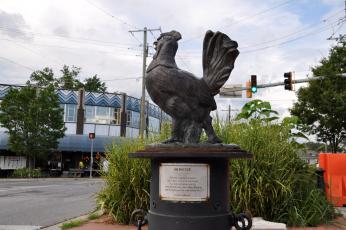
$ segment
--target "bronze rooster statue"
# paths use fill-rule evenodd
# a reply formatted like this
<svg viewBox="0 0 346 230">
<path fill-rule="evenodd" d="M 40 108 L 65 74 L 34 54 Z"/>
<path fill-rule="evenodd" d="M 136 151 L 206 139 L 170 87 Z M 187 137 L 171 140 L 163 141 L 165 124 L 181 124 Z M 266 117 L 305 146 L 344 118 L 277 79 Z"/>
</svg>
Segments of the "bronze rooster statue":
<svg viewBox="0 0 346 230">
<path fill-rule="evenodd" d="M 162 33 L 154 44 L 156 52 L 151 63 L 147 68 L 145 84 L 148 92 L 153 101 L 165 112 L 172 117 L 172 137 L 163 143 L 198 143 L 203 129 L 208 137 L 207 143 L 221 143 L 221 140 L 216 135 L 212 125 L 212 119 L 209 113 L 217 108 L 214 96 L 219 93 L 219 90 L 228 79 L 230 74 L 233 69 L 235 60 L 239 54 L 237 42 L 232 40 L 226 35 L 220 32 L 207 31 L 203 43 L 203 77 L 199 79 L 189 72 L 179 69 L 175 61 L 175 57 L 178 47 L 178 42 L 181 38 L 181 34 L 176 31 Z"/>
</svg>

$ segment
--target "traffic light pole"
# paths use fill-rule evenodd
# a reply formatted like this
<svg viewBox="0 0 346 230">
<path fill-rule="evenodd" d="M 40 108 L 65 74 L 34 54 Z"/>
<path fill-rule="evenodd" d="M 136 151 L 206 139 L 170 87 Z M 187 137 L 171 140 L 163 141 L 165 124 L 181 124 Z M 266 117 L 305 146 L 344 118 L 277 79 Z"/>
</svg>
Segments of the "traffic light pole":
<svg viewBox="0 0 346 230">
<path fill-rule="evenodd" d="M 90 172 L 89 177 L 92 178 L 93 163 L 93 153 L 94 139 L 91 139 L 91 145 L 90 160 Z"/>
<path fill-rule="evenodd" d="M 306 83 L 307 82 L 318 80 L 322 80 L 326 77 L 324 76 L 320 76 L 318 77 L 314 77 L 302 79 L 294 80 L 292 80 L 292 84 Z M 257 85 L 257 88 L 265 88 L 274 87 L 284 85 L 286 84 L 283 82 L 278 82 L 276 83 L 261 84 Z M 226 91 L 228 92 L 233 92 L 238 91 L 251 90 L 251 86 L 246 86 L 248 87 L 243 87 L 236 89 L 230 89 Z M 343 74 L 337 75 L 343 78 L 346 78 L 346 73 L 341 73 Z"/>
</svg>

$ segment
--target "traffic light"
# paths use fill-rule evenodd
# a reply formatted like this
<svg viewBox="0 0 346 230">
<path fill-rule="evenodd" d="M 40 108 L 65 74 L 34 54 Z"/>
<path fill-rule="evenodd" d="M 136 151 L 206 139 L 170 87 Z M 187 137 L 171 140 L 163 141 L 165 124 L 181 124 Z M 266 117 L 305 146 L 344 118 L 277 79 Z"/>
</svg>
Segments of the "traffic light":
<svg viewBox="0 0 346 230">
<path fill-rule="evenodd" d="M 89 133 L 89 138 L 90 140 L 95 139 L 95 133 Z"/>
<path fill-rule="evenodd" d="M 246 97 L 248 98 L 252 98 L 252 96 L 251 83 L 252 82 L 248 81 L 246 83 Z"/>
<path fill-rule="evenodd" d="M 284 89 L 287 90 L 293 90 L 292 83 L 293 83 L 292 80 L 292 72 L 287 72 L 285 73 L 284 74 Z"/>
<path fill-rule="evenodd" d="M 251 75 L 251 91 L 252 93 L 256 93 L 257 91 L 257 76 L 255 75 Z"/>
</svg>

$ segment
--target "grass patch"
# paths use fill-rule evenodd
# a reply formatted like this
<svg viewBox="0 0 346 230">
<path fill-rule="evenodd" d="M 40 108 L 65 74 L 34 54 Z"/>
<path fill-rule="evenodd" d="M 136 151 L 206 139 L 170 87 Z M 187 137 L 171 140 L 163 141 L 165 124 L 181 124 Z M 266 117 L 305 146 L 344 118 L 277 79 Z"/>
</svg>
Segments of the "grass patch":
<svg viewBox="0 0 346 230">
<path fill-rule="evenodd" d="M 61 225 L 61 230 L 64 230 L 73 228 L 78 227 L 85 223 L 86 223 L 87 220 L 75 220 L 65 223 L 63 223 L 62 227 Z"/>
<path fill-rule="evenodd" d="M 21 168 L 19 169 L 15 169 L 13 172 L 11 177 L 16 178 L 39 178 L 43 177 L 43 175 L 41 171 L 41 169 L 33 169 L 25 168 Z"/>
<path fill-rule="evenodd" d="M 64 223 L 63 224 L 61 227 L 62 230 L 69 229 L 81 226 L 82 225 L 89 221 L 97 219 L 100 217 L 100 214 L 96 213 L 98 212 L 94 212 L 90 214 L 89 214 L 87 218 L 86 219 L 74 220 Z"/>
<path fill-rule="evenodd" d="M 101 216 L 99 214 L 95 213 L 90 213 L 92 214 L 88 215 L 88 220 L 94 220 L 99 218 Z"/>
</svg>

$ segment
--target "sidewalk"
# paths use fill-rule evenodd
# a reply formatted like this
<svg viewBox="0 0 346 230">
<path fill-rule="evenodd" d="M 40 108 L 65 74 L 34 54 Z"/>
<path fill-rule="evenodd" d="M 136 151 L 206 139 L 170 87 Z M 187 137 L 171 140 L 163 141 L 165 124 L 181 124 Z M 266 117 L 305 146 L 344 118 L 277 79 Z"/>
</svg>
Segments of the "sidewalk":
<svg viewBox="0 0 346 230">
<path fill-rule="evenodd" d="M 137 230 L 137 227 L 134 226 L 115 224 L 111 217 L 104 215 L 98 219 L 90 221 L 78 227 L 73 228 L 73 230 L 93 230 L 97 229 L 108 230 Z M 289 230 L 337 230 L 346 229 L 346 207 L 340 207 L 342 208 L 337 208 L 343 216 L 338 218 L 329 225 L 328 226 L 310 227 L 299 227 L 286 228 Z M 61 224 L 54 226 L 52 226 L 44 229 L 49 230 L 60 230 L 61 228 L 60 229 Z M 86 219 L 88 215 L 87 215 L 75 219 L 73 220 L 77 220 Z M 142 227 L 142 230 L 148 230 L 148 226 L 147 225 Z M 262 228 L 260 229 L 263 229 L 263 225 Z"/>
<path fill-rule="evenodd" d="M 97 220 L 91 221 L 79 227 L 73 228 L 73 230 L 93 230 L 97 229 L 108 230 L 137 230 L 137 227 L 133 226 L 114 224 L 110 223 L 109 218 L 107 219 L 105 216 Z M 303 228 L 304 227 L 298 228 L 286 228 L 289 230 L 335 230 L 346 229 L 346 219 L 342 218 L 340 218 L 336 221 L 335 225 L 324 226 Z M 143 226 L 142 229 L 144 230 L 148 230 L 147 226 Z"/>
</svg>

